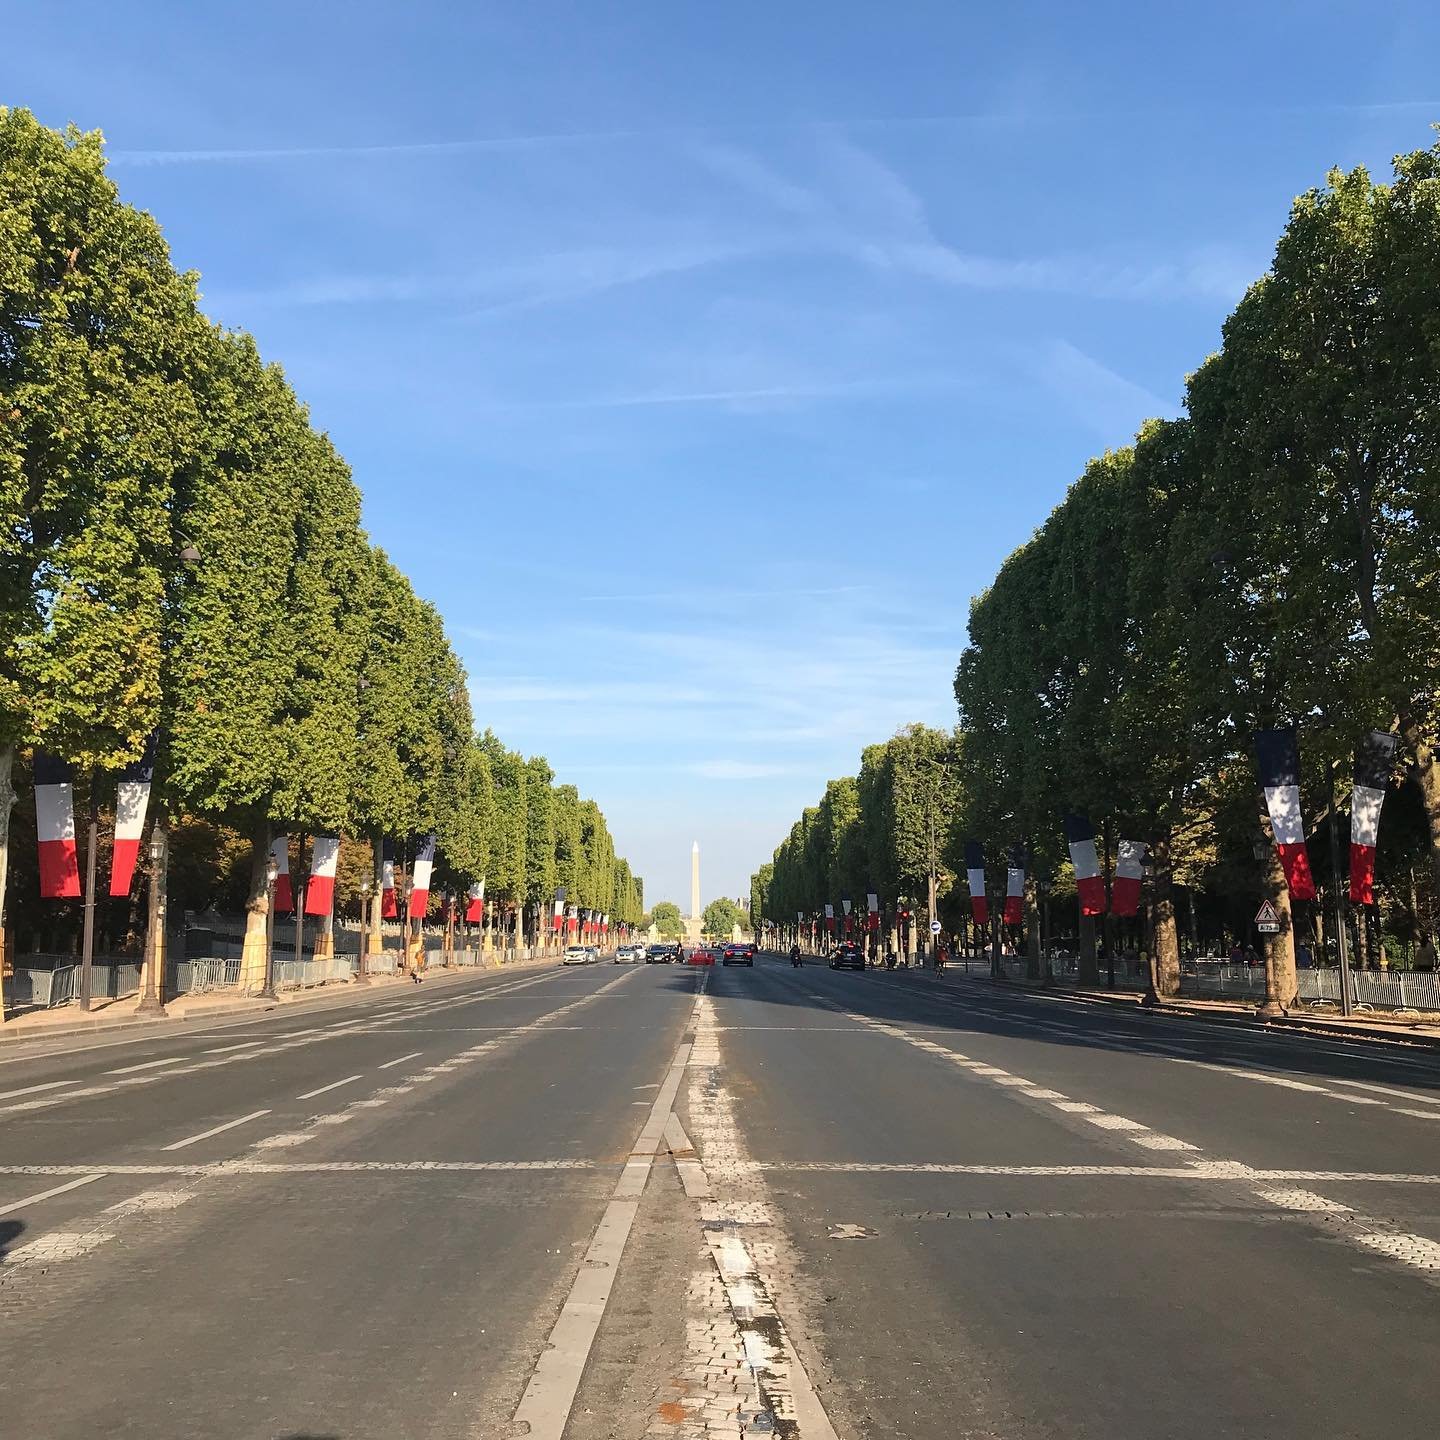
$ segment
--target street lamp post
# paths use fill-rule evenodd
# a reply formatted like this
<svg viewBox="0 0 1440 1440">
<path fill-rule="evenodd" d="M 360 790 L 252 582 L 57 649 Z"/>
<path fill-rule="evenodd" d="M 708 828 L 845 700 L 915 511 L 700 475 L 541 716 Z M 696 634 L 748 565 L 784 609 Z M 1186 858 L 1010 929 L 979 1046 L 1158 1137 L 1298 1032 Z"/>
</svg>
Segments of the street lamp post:
<svg viewBox="0 0 1440 1440">
<path fill-rule="evenodd" d="M 150 869 L 147 903 L 147 926 L 143 990 L 137 1010 L 138 1014 L 165 1015 L 164 990 L 166 895 L 167 834 L 163 814 L 157 814 L 152 829 L 149 851 Z"/>
<path fill-rule="evenodd" d="M 367 876 L 362 879 L 360 886 L 360 920 L 359 949 L 354 979 L 356 984 L 365 984 L 369 982 L 368 966 L 368 947 L 369 901 L 372 890 L 372 880 Z"/>
<path fill-rule="evenodd" d="M 272 1000 L 277 998 L 274 980 L 274 966 L 273 962 L 275 891 L 278 874 L 278 862 L 272 853 L 267 862 L 266 873 L 266 898 L 265 961 L 262 987 L 259 993 L 259 998 Z"/>
</svg>

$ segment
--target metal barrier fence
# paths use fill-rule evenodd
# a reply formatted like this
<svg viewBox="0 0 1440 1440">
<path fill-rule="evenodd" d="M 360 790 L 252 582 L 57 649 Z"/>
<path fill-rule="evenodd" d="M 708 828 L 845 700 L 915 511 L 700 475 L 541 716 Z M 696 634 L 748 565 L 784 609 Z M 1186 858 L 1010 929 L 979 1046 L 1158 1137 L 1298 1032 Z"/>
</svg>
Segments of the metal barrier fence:
<svg viewBox="0 0 1440 1440">
<path fill-rule="evenodd" d="M 277 959 L 273 961 L 274 982 L 277 988 L 305 988 L 331 982 L 349 980 L 353 973 L 353 964 L 349 956 L 335 956 L 326 958 L 296 961 Z"/>
<path fill-rule="evenodd" d="M 4 979 L 6 1012 L 54 1008 L 78 999 L 80 966 L 73 956 L 27 955 L 25 960 L 39 963 L 17 965 Z M 241 961 L 238 955 L 171 956 L 166 965 L 166 995 L 172 996 L 240 990 Z M 354 975 L 356 956 L 344 954 L 325 959 L 295 960 L 274 952 L 272 959 L 274 979 L 277 988 L 302 988 L 350 980 Z M 555 947 L 524 947 L 493 951 L 426 949 L 426 964 L 432 967 L 486 968 L 560 955 Z M 92 967 L 91 995 L 96 999 L 120 999 L 139 993 L 142 969 L 137 959 L 122 957 L 97 957 Z M 387 976 L 397 972 L 401 952 L 391 949 L 367 955 L 367 973 Z"/>
<path fill-rule="evenodd" d="M 1354 969 L 1351 973 L 1353 1003 L 1360 1008 L 1440 1012 L 1440 973 L 1429 971 L 1379 971 Z M 1201 961 L 1198 965 L 1188 964 L 1180 979 L 1180 995 L 1195 998 L 1262 1000 L 1266 994 L 1265 967 Z M 1340 1003 L 1340 977 L 1337 967 L 1297 970 L 1298 999 L 1307 1003 Z M 1042 981 L 1048 971 L 1050 985 L 1078 986 L 1078 958 L 1064 951 L 1047 956 L 1048 965 L 1041 972 Z M 1129 956 L 1114 962 L 1115 989 L 1144 990 L 1149 982 L 1148 966 Z M 991 975 L 990 957 L 960 956 L 947 960 L 946 969 L 969 974 Z M 1001 972 L 1008 980 L 1032 983 L 1026 957 L 1002 956 Z M 1109 988 L 1109 962 L 1099 961 L 1099 987 Z"/>
</svg>

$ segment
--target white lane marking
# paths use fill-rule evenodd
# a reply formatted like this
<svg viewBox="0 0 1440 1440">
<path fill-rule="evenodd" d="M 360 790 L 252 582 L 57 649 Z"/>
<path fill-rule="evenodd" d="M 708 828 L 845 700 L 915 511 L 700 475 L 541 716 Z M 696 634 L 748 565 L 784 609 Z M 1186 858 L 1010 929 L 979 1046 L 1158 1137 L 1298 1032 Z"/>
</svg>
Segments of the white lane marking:
<svg viewBox="0 0 1440 1440">
<path fill-rule="evenodd" d="M 381 1064 L 377 1068 L 381 1070 L 387 1069 L 423 1055 L 423 1051 L 416 1051 Z"/>
<path fill-rule="evenodd" d="M 0 1215 L 4 1215 L 78 1188 L 106 1177 L 105 1171 L 85 1175 L 68 1182 L 4 1205 L 0 1207 Z"/>
<path fill-rule="evenodd" d="M 1350 1237 L 1361 1245 L 1414 1268 L 1430 1272 L 1440 1272 L 1440 1243 L 1414 1233 L 1392 1233 L 1378 1231 L 1369 1233 L 1357 1233 Z"/>
<path fill-rule="evenodd" d="M 1157 1133 L 1147 1133 L 1132 1136 L 1133 1142 L 1145 1148 L 1158 1151 L 1198 1151 L 1197 1146 L 1174 1137 Z"/>
<path fill-rule="evenodd" d="M 41 1083 L 1 1093 L 0 1100 L 6 1100 L 22 1096 L 69 1086 L 77 1083 L 74 1079 Z"/>
<path fill-rule="evenodd" d="M 314 1133 L 298 1132 L 278 1134 L 263 1138 L 255 1142 L 251 1149 L 259 1150 L 294 1147 L 308 1142 L 315 1138 Z"/>
<path fill-rule="evenodd" d="M 712 1334 L 707 1371 L 715 1375 L 714 1386 L 727 1413 L 733 1401 L 727 1390 L 741 1382 L 755 1399 L 755 1409 L 812 1440 L 836 1440 L 835 1432 L 775 1304 L 775 1244 L 756 1242 L 752 1248 L 734 1227 L 773 1224 L 766 1188 L 743 1179 L 747 1171 L 744 1142 L 731 1100 L 720 1080 L 721 1046 L 713 1028 L 715 1008 L 703 985 L 694 1006 L 695 1049 L 704 1066 L 697 1072 L 692 1056 L 688 1111 L 702 1143 L 701 1177 L 711 1195 L 723 1188 L 751 1198 L 700 1202 L 703 1232 L 726 1297 L 730 1321 L 739 1332 L 746 1374 L 740 1370 L 728 1345 L 715 1357 Z M 671 1133 L 671 1147 L 689 1145 L 678 1124 Z"/>
<path fill-rule="evenodd" d="M 296 1100 L 306 1100 L 320 1095 L 355 1081 L 363 1077 L 359 1073 L 296 1096 Z"/>
<path fill-rule="evenodd" d="M 1440 1271 L 1440 1242 L 1399 1230 L 1392 1221 L 1355 1213 L 1344 1206 L 1344 1228 L 1335 1229 L 1336 1211 L 1317 1211 L 1316 1204 L 1331 1205 L 1324 1197 L 1306 1194 L 1308 1198 L 1291 1212 L 1310 1217 L 1311 1223 L 1346 1241 L 1430 1275 Z M 1129 1132 L 1125 1138 L 1148 1148 L 1164 1148 L 1153 1144 L 1154 1134 L 1139 1122 L 1108 1114 L 1083 1102 L 1051 1102 L 1056 1109 L 1082 1114 L 1085 1120 L 1098 1127 Z M 1174 1058 L 1169 1062 L 1188 1065 L 1355 1103 L 1357 1097 L 1268 1073 Z M 1273 1202 L 1276 1191 L 1256 1189 L 1253 1182 L 1266 1176 L 1237 1160 L 1195 1160 L 1195 1169 L 1208 1177 L 1245 1183 L 1251 1195 Z M 927 1048 L 906 1032 L 846 1009 L 837 1003 L 818 996 L 819 1002 L 859 1023 L 883 1030 L 919 1048 Z M 947 1057 L 961 1067 L 967 1059 L 952 1051 Z M 995 1070 L 970 1066 L 971 1073 L 986 1074 Z M 1432 1119 L 1430 1112 L 1414 1112 Z"/>
<path fill-rule="evenodd" d="M 1405 1107 L 1391 1107 L 1395 1113 L 1428 1120 L 1440 1120 L 1440 1113 L 1413 1109 Z"/>
<path fill-rule="evenodd" d="M 154 1060 L 107 1071 L 107 1075 L 126 1075 L 141 1071 L 164 1067 L 182 1063 L 190 1057 L 184 1056 L 179 1056 Z"/>
<path fill-rule="evenodd" d="M 650 1170 L 690 1056 L 690 1044 L 680 1044 L 649 1115 L 602 1216 L 574 1282 L 515 1413 L 514 1423 L 528 1425 L 530 1440 L 562 1440 L 582 1374 L 607 1304 Z"/>
<path fill-rule="evenodd" d="M 8 1253 L 5 1268 L 30 1266 L 42 1263 L 51 1263 L 71 1259 L 87 1253 L 114 1236 L 114 1232 L 104 1231 L 84 1232 L 53 1232 Z"/>
<path fill-rule="evenodd" d="M 1396 1088 L 1372 1083 L 1330 1077 L 1332 1083 L 1352 1087 L 1403 1099 L 1409 1102 L 1440 1106 L 1440 1097 L 1427 1096 Z"/>
<path fill-rule="evenodd" d="M 160 1148 L 165 1151 L 172 1151 L 187 1147 L 270 1113 L 269 1109 L 261 1109 Z"/>
<path fill-rule="evenodd" d="M 1257 1197 L 1279 1208 L 1295 1211 L 1307 1211 L 1317 1213 L 1353 1213 L 1350 1207 L 1301 1188 L 1260 1188 L 1255 1191 Z"/>
<path fill-rule="evenodd" d="M 202 1053 L 213 1055 L 224 1054 L 255 1047 L 265 1043 L 261 1040 L 249 1040 L 226 1046 L 207 1049 Z"/>
<path fill-rule="evenodd" d="M 102 1213 L 123 1216 L 170 1211 L 194 1198 L 194 1192 L 186 1190 L 162 1190 L 143 1191 L 105 1208 Z"/>
</svg>

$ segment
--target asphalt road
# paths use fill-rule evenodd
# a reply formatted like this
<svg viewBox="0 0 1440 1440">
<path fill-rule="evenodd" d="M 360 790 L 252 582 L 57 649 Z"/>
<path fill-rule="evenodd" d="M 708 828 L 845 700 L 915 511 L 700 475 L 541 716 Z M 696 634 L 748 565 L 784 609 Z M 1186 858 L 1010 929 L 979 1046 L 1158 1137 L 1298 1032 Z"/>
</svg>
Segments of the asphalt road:
<svg viewBox="0 0 1440 1440">
<path fill-rule="evenodd" d="M 1440 1066 L 1427 1056 L 1048 999 L 926 973 L 836 972 L 764 961 L 752 971 L 609 966 L 505 972 L 359 996 L 343 1006 L 0 1055 L 0 1435 L 68 1437 L 512 1437 L 590 1440 L 658 1434 L 945 1437 L 1415 1437 L 1432 1434 L 1440 1332 Z"/>
</svg>

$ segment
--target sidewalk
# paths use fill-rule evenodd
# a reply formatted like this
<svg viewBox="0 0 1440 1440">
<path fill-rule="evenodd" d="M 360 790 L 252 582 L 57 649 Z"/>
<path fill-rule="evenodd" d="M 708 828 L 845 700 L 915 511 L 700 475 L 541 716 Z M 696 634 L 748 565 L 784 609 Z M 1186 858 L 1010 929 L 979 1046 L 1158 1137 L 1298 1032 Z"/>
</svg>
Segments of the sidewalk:
<svg viewBox="0 0 1440 1440">
<path fill-rule="evenodd" d="M 10 1016 L 0 1026 L 0 1043 L 44 1040 L 145 1028 L 165 1029 L 186 1021 L 201 1021 L 291 1007 L 321 1007 L 361 1002 L 364 998 L 414 983 L 407 974 L 373 974 L 366 985 L 357 985 L 353 980 L 283 991 L 272 1000 L 225 991 L 179 996 L 167 1001 L 165 1015 L 156 1017 L 138 1015 L 139 996 L 94 1000 L 88 1016 L 71 1005 Z M 478 966 L 426 967 L 424 983 L 429 984 L 502 970 L 518 972 L 557 963 L 555 956 L 532 960 Z"/>
<path fill-rule="evenodd" d="M 1048 997 L 1133 1008 L 1147 1014 L 1168 1015 L 1253 1027 L 1283 1029 L 1389 1043 L 1440 1047 L 1440 1021 L 1370 1012 L 1361 1017 L 1346 1018 L 1339 1015 L 1298 1008 L 1277 1021 L 1260 1020 L 1255 1001 L 1176 997 L 1164 1000 L 1157 1006 L 1143 1006 L 1143 991 L 1082 988 L 1056 985 L 1051 986 L 1006 978 L 997 981 L 988 976 L 957 974 L 953 978 L 968 983 L 993 985 Z"/>
</svg>

